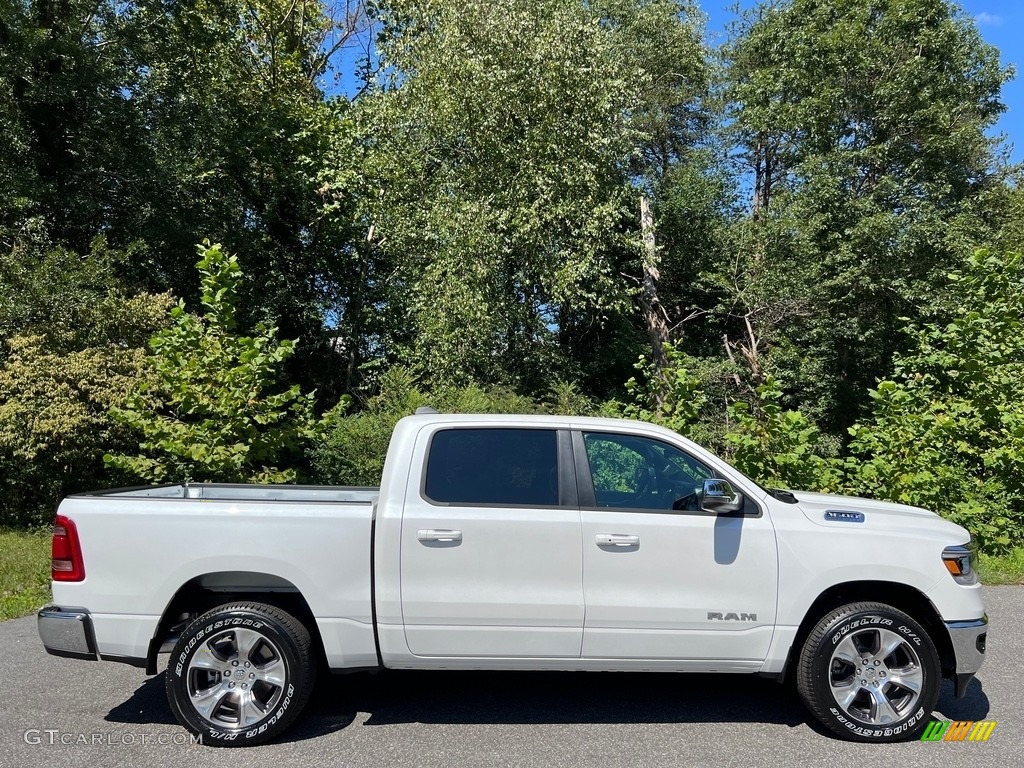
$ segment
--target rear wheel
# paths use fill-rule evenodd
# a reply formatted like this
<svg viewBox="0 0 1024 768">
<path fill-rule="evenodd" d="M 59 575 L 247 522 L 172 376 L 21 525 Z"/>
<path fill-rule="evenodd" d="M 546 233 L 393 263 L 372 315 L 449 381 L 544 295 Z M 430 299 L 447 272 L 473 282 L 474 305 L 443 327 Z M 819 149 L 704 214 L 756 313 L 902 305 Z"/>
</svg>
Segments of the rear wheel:
<svg viewBox="0 0 1024 768">
<path fill-rule="evenodd" d="M 884 742 L 906 740 L 919 736 L 928 722 L 938 697 L 941 676 L 938 655 L 933 643 L 923 628 L 907 614 L 886 604 L 865 602 L 845 605 L 830 612 L 815 625 L 802 648 L 797 669 L 797 688 L 807 707 L 821 723 L 838 735 L 854 741 Z"/>
<path fill-rule="evenodd" d="M 190 731 L 202 737 L 203 743 L 216 746 L 239 746 L 263 743 L 282 733 L 298 715 L 308 699 L 315 680 L 315 666 L 308 629 L 292 616 L 272 606 L 259 603 L 241 603 L 221 606 L 197 618 L 184 632 L 174 648 L 167 672 L 166 686 L 169 703 L 178 721 Z"/>
</svg>

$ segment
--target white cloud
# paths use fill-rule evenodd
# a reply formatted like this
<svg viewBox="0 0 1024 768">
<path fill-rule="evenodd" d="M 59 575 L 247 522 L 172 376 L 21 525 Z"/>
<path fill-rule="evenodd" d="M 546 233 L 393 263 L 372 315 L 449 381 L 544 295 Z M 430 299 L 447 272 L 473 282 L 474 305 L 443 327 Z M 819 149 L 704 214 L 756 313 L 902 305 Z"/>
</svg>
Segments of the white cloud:
<svg viewBox="0 0 1024 768">
<path fill-rule="evenodd" d="M 985 12 L 981 12 L 975 15 L 975 20 L 979 26 L 999 26 L 1002 24 L 1002 20 L 1001 16 Z"/>
</svg>

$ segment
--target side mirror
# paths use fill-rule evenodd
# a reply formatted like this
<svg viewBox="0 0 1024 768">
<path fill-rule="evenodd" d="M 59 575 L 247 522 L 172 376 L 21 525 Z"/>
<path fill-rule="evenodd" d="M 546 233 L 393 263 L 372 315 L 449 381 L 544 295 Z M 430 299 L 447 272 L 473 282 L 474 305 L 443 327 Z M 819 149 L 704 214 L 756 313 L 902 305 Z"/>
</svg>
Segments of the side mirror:
<svg viewBox="0 0 1024 768">
<path fill-rule="evenodd" d="M 702 498 L 702 511 L 719 514 L 740 513 L 743 509 L 745 500 L 742 493 L 734 490 L 728 481 L 713 478 L 704 480 Z"/>
</svg>

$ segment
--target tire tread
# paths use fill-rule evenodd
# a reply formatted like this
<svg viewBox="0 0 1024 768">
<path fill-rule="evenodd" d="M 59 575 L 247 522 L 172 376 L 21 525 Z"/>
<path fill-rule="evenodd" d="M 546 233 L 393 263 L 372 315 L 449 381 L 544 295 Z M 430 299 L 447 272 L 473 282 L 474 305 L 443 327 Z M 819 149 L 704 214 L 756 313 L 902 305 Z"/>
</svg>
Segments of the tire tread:
<svg viewBox="0 0 1024 768">
<path fill-rule="evenodd" d="M 256 614 L 277 624 L 283 632 L 291 637 L 299 668 L 291 677 L 305 680 L 305 685 L 295 685 L 296 693 L 283 717 L 265 732 L 249 739 L 203 741 L 206 745 L 228 747 L 254 746 L 275 738 L 290 726 L 306 705 L 314 687 L 317 664 L 309 629 L 298 619 L 276 606 L 254 601 L 237 601 L 215 607 L 195 618 L 182 634 L 182 638 L 190 637 L 198 624 L 208 621 L 221 614 L 239 611 Z M 175 680 L 169 668 L 165 682 L 166 692 L 173 713 L 180 724 L 193 733 L 200 733 L 181 713 L 176 699 L 177 693 L 174 689 Z M 171 666 L 177 653 L 177 645 L 171 655 Z"/>
<path fill-rule="evenodd" d="M 921 649 L 931 654 L 937 665 L 938 657 L 932 640 L 916 620 L 905 612 L 885 603 L 866 601 L 860 601 L 839 606 L 821 617 L 805 640 L 799 655 L 796 673 L 796 688 L 806 706 L 819 722 L 835 734 L 850 740 L 874 742 L 880 739 L 864 737 L 849 731 L 833 719 L 829 710 L 831 703 L 824 703 L 816 692 L 817 660 L 816 656 L 822 642 L 834 627 L 837 621 L 854 614 L 866 612 L 884 612 L 900 617 L 918 630 L 926 646 Z M 916 727 L 899 737 L 906 739 L 913 736 L 924 728 L 925 718 L 920 728 Z M 880 741 L 896 740 L 884 738 Z M 934 701 L 929 704 L 934 707 Z"/>
</svg>

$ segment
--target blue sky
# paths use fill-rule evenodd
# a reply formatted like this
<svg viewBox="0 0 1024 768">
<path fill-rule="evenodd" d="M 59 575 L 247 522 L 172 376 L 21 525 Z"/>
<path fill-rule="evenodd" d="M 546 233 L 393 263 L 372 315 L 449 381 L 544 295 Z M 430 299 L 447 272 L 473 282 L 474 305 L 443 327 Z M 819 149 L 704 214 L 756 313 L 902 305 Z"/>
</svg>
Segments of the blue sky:
<svg viewBox="0 0 1024 768">
<path fill-rule="evenodd" d="M 973 16 L 984 39 L 1000 50 L 1002 63 L 1012 65 L 1018 70 L 1017 77 L 1003 88 L 1002 99 L 1007 108 L 993 132 L 1005 134 L 1007 146 L 1011 149 L 1011 159 L 1018 163 L 1024 161 L 1024 83 L 1021 79 L 1024 75 L 1024 3 L 1019 0 L 961 0 L 960 4 L 969 15 Z M 713 43 L 722 42 L 725 38 L 726 26 L 737 16 L 729 10 L 735 6 L 736 0 L 699 0 L 703 10 L 709 16 L 708 33 Z M 756 4 L 748 0 L 744 0 L 741 6 L 748 7 Z"/>
<path fill-rule="evenodd" d="M 973 15 L 985 40 L 1000 49 L 1002 62 L 1013 65 L 1017 70 L 1017 77 L 1003 88 L 1003 101 L 1008 107 L 996 129 L 1007 135 L 1007 143 L 1013 145 L 1011 158 L 1016 162 L 1024 161 L 1024 82 L 1020 79 L 1024 73 L 1024 6 L 1019 0 L 993 0 L 989 2 L 975 1 L 961 3 L 966 11 Z"/>
</svg>

